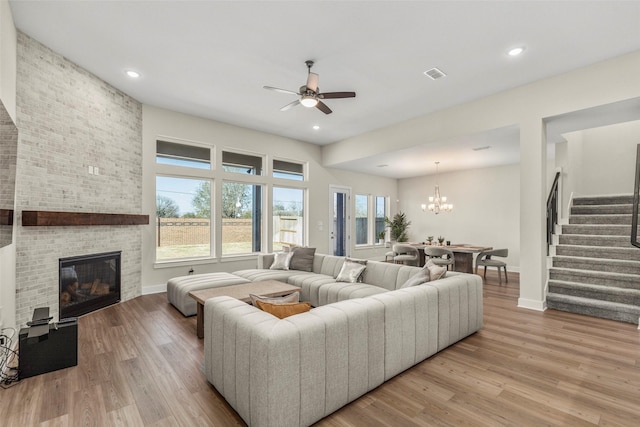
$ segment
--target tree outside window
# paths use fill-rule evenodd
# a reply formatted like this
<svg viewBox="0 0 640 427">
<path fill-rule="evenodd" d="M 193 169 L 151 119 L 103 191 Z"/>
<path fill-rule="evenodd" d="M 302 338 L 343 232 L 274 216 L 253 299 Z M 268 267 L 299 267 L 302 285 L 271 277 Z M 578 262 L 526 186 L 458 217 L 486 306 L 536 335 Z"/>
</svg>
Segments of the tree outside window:
<svg viewBox="0 0 640 427">
<path fill-rule="evenodd" d="M 205 209 L 204 204 L 210 202 L 210 191 L 211 185 L 209 180 L 156 176 L 156 259 L 160 261 L 175 259 L 205 257 L 211 255 L 211 233 L 210 206 Z"/>
<path fill-rule="evenodd" d="M 235 182 L 224 182 L 222 186 L 222 255 L 246 254 L 261 251 L 261 244 L 262 226 L 261 222 L 262 210 L 262 186 Z"/>
</svg>

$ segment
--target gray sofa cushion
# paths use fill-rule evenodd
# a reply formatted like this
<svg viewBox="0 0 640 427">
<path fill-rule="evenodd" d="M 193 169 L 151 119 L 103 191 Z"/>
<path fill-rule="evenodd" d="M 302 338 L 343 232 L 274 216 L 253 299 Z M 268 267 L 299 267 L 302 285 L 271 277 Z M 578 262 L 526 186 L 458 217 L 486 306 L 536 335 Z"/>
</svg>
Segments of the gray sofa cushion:
<svg viewBox="0 0 640 427">
<path fill-rule="evenodd" d="M 295 270 L 281 270 L 259 269 L 249 269 L 247 270 L 241 270 L 233 272 L 234 275 L 241 277 L 253 282 L 255 281 L 276 280 L 281 281 L 287 283 L 290 277 L 302 274 L 314 274 L 302 272 Z"/>
<path fill-rule="evenodd" d="M 250 280 L 228 273 L 221 272 L 219 273 L 209 273 L 177 277 L 170 279 L 167 283 L 167 299 L 173 305 L 185 316 L 191 316 L 196 314 L 197 308 L 196 301 L 187 294 L 193 291 L 226 286 L 238 284 L 249 283 Z"/>
<path fill-rule="evenodd" d="M 404 282 L 421 269 L 417 267 L 405 266 L 398 264 L 370 261 L 362 276 L 362 282 L 372 285 L 384 288 L 388 290 L 392 290 L 399 289 Z"/>
<path fill-rule="evenodd" d="M 359 283 L 354 283 L 334 282 L 325 284 L 319 287 L 318 292 L 318 305 L 322 306 L 328 304 L 349 299 L 363 297 L 388 292 L 386 289 L 367 284 Z"/>
<path fill-rule="evenodd" d="M 288 279 L 288 283 L 292 285 L 299 286 L 301 289 L 301 300 L 310 302 L 312 306 L 316 307 L 320 305 L 319 300 L 319 290 L 321 286 L 332 283 L 335 283 L 335 278 L 331 276 L 319 274 L 301 274 L 292 276 Z"/>
</svg>

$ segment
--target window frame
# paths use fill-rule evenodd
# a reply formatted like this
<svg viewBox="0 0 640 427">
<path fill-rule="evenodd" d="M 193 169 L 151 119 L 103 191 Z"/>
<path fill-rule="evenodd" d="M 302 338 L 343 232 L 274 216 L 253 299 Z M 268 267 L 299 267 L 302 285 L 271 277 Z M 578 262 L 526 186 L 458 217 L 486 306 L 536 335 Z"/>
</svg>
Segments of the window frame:
<svg viewBox="0 0 640 427">
<path fill-rule="evenodd" d="M 384 218 L 388 217 L 389 213 L 389 196 L 356 193 L 354 197 L 354 206 L 353 204 L 354 212 L 353 218 L 355 234 L 355 248 L 362 248 L 368 246 L 384 246 L 385 242 L 379 243 L 378 234 L 376 231 L 377 207 L 377 202 L 380 197 L 384 200 Z M 366 229 L 367 233 L 367 239 L 365 243 L 357 243 L 358 239 L 357 214 L 356 205 L 358 196 L 367 196 L 367 225 Z M 385 241 L 388 233 L 385 225 Z"/>
<path fill-rule="evenodd" d="M 308 162 L 305 162 L 288 159 L 277 157 L 272 157 L 270 164 L 271 170 L 270 168 L 271 175 L 274 179 L 279 180 L 291 181 L 296 182 L 308 182 Z M 302 179 L 295 179 L 275 176 L 276 172 L 285 174 L 288 172 L 276 169 L 275 162 L 280 162 L 293 164 L 300 165 L 302 169 L 302 173 L 298 175 Z M 294 172 L 290 172 L 291 175 L 296 175 Z"/>
<path fill-rule="evenodd" d="M 259 183 L 228 179 L 223 179 L 221 183 L 220 216 L 220 258 L 241 257 L 253 255 L 264 252 L 265 232 L 265 185 Z M 223 219 L 229 219 L 222 216 L 223 203 L 222 199 L 224 191 L 224 186 L 229 183 L 238 184 L 260 188 L 258 206 L 252 205 L 252 211 L 259 210 L 259 218 L 257 223 L 259 229 L 257 232 L 259 250 L 254 250 L 255 243 L 253 237 L 256 232 L 254 228 L 256 226 L 255 219 L 252 214 L 252 249 L 250 252 L 226 253 L 223 248 L 224 230 Z"/>
</svg>

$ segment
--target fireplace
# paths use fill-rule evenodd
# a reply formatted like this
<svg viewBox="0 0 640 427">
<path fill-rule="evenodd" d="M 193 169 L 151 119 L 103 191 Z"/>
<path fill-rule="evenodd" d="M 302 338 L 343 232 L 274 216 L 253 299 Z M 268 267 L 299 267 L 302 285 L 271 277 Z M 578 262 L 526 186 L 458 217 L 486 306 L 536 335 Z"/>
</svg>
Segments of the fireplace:
<svg viewBox="0 0 640 427">
<path fill-rule="evenodd" d="M 115 303 L 121 300 L 120 266 L 121 251 L 59 259 L 59 319 L 79 316 Z"/>
</svg>

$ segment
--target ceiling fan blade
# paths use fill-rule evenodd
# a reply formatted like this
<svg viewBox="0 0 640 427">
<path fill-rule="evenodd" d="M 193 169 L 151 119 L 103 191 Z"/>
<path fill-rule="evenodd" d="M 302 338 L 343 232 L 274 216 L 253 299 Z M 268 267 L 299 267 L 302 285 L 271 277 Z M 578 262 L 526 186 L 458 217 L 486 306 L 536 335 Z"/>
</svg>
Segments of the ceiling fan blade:
<svg viewBox="0 0 640 427">
<path fill-rule="evenodd" d="M 325 104 L 321 101 L 318 100 L 318 102 L 316 106 L 316 108 L 320 110 L 326 114 L 331 114 L 332 112 L 332 110 Z"/>
<path fill-rule="evenodd" d="M 299 95 L 299 93 L 289 90 L 283 89 L 267 86 L 263 86 L 264 89 L 270 90 L 282 93 L 288 94 Z"/>
<path fill-rule="evenodd" d="M 319 75 L 315 73 L 309 72 L 307 81 L 306 86 L 306 87 L 316 93 L 318 89 L 318 85 Z"/>
<path fill-rule="evenodd" d="M 353 97 L 357 96 L 355 92 L 328 92 L 326 93 L 322 93 L 318 94 L 318 97 L 324 99 L 350 98 Z"/>
<path fill-rule="evenodd" d="M 286 111 L 300 104 L 300 100 L 299 99 L 297 100 L 292 102 L 284 106 L 279 110 L 281 111 Z"/>
</svg>

